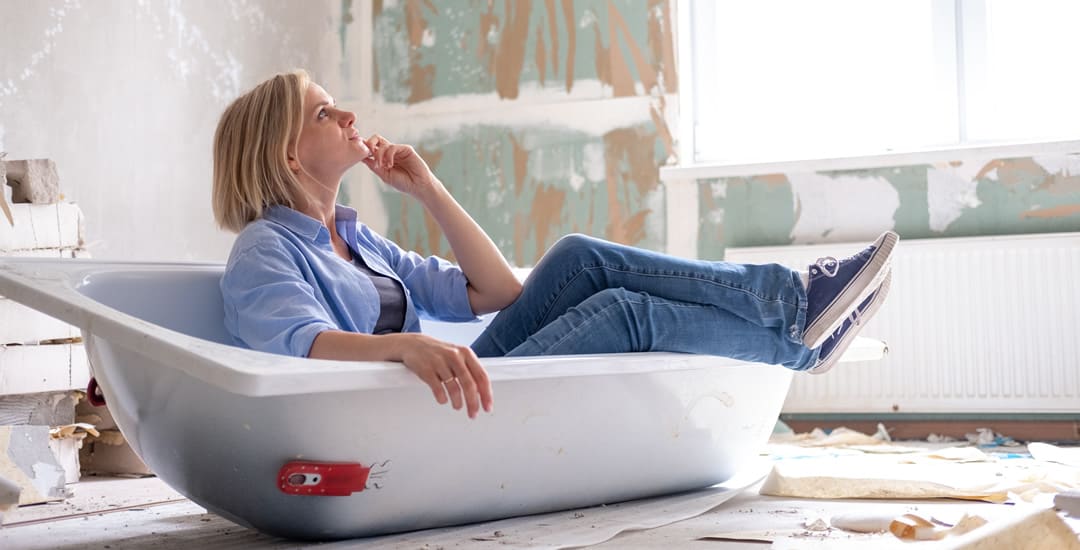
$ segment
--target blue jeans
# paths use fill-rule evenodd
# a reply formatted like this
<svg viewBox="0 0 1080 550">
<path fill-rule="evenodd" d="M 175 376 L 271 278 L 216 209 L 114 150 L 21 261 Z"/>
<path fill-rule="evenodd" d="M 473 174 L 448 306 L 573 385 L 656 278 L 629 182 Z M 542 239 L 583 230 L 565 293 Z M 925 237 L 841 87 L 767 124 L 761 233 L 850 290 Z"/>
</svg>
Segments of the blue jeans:
<svg viewBox="0 0 1080 550">
<path fill-rule="evenodd" d="M 796 371 L 813 367 L 819 353 L 801 342 L 806 316 L 806 293 L 798 273 L 779 264 L 754 265 L 688 260 L 579 235 L 568 235 L 554 244 L 529 275 L 519 298 L 496 316 L 471 347 L 479 357 L 557 355 L 660 351 L 718 355 L 754 362 L 783 365 Z"/>
</svg>

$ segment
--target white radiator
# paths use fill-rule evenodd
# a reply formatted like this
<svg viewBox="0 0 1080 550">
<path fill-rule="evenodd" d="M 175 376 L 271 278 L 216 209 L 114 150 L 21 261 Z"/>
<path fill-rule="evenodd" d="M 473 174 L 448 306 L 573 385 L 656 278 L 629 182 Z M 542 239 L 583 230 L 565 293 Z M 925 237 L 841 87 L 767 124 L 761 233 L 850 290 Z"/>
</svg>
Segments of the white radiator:
<svg viewBox="0 0 1080 550">
<path fill-rule="evenodd" d="M 1080 413 L 1080 233 L 1051 234 L 945 239 L 902 240 L 894 254 L 891 291 L 883 307 L 859 335 L 885 339 L 890 353 L 882 361 L 841 364 L 822 376 L 797 374 L 785 404 L 784 413 Z M 863 244 L 727 248 L 725 260 L 744 263 L 778 263 L 802 270 L 819 256 L 845 257 L 859 250 Z"/>
</svg>

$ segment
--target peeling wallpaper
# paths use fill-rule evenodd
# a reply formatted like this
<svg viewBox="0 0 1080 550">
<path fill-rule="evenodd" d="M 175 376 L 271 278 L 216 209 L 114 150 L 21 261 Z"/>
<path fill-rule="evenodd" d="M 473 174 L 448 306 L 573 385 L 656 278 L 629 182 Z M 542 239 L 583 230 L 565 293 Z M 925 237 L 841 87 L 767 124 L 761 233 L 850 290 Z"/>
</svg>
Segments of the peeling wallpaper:
<svg viewBox="0 0 1080 550">
<path fill-rule="evenodd" d="M 676 88 L 669 2 L 652 0 L 544 0 L 462 1 L 386 0 L 373 3 L 374 104 L 402 107 L 400 117 L 385 120 L 382 131 L 414 144 L 454 195 L 481 224 L 512 263 L 531 266 L 555 240 L 568 232 L 579 232 L 654 249 L 664 249 L 664 193 L 658 177 L 659 167 L 675 155 L 667 105 Z M 419 251 L 453 257 L 447 243 L 421 206 L 385 188 L 380 194 L 388 215 L 387 235 Z M 587 104 L 588 121 L 573 120 L 565 106 Z M 491 109 L 499 109 L 499 120 L 490 120 Z M 409 114 L 410 109 L 426 109 L 423 116 Z M 642 99 L 627 104 L 623 98 Z"/>
<path fill-rule="evenodd" d="M 457 1 L 405 0 L 374 2 L 374 38 L 377 50 L 375 87 L 383 99 L 390 102 L 418 103 L 435 97 L 494 92 L 501 99 L 517 99 L 523 88 L 550 88 L 572 93 L 577 80 L 596 79 L 611 87 L 599 97 L 639 95 L 661 86 L 666 92 L 676 92 L 674 49 L 667 1 L 645 0 L 477 0 Z"/>
<path fill-rule="evenodd" d="M 466 209 L 484 227 L 512 263 L 531 266 L 556 239 L 570 232 L 579 232 L 656 249 L 663 248 L 663 228 L 655 226 L 663 210 L 663 193 L 656 176 L 656 168 L 664 156 L 657 150 L 655 129 L 645 126 L 615 129 L 599 137 L 560 129 L 465 126 L 453 135 L 436 135 L 420 142 L 417 148 Z M 386 192 L 383 199 L 392 220 L 388 236 L 407 246 L 452 258 L 452 253 L 437 226 L 416 202 L 396 192 Z"/>
<path fill-rule="evenodd" d="M 651 0 L 476 0 L 449 2 L 426 0 L 387 0 L 373 3 L 373 93 L 376 104 L 399 106 L 400 118 L 390 125 L 416 141 L 439 175 L 493 237 L 513 263 L 529 266 L 562 233 L 577 231 L 662 251 L 681 239 L 695 240 L 699 258 L 720 259 L 728 246 L 775 245 L 866 240 L 892 228 L 906 239 L 1080 230 L 1080 155 L 995 159 L 816 173 L 792 173 L 698 181 L 696 203 L 668 204 L 657 167 L 677 162 L 672 135 L 677 93 L 670 2 Z M 447 244 L 421 209 L 392 193 L 382 192 L 392 236 L 425 251 L 449 254 Z M 562 102 L 588 102 L 599 127 L 585 129 L 561 109 Z M 698 235 L 667 235 L 667 216 L 698 216 Z M 525 113 L 538 104 L 550 107 L 548 120 L 540 122 Z M 647 103 L 624 104 L 620 98 L 647 98 Z M 492 123 L 488 110 L 499 110 L 502 119 Z M 409 117 L 409 109 L 424 109 L 425 116 Z"/>
<path fill-rule="evenodd" d="M 883 229 L 893 229 L 906 239 L 1080 231 L 1080 154 L 1054 155 L 883 168 L 868 170 L 713 179 L 698 181 L 700 218 L 698 253 L 701 258 L 722 258 L 725 247 L 859 241 L 871 239 Z"/>
</svg>

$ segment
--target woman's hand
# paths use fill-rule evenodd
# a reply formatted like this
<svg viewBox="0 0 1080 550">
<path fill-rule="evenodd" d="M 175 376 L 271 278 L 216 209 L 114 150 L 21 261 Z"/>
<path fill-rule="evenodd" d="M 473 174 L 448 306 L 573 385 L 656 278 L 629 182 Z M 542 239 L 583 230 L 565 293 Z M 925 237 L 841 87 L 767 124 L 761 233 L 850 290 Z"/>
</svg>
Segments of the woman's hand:
<svg viewBox="0 0 1080 550">
<path fill-rule="evenodd" d="M 438 404 L 446 404 L 448 397 L 455 410 L 460 410 L 464 400 L 469 418 L 475 418 L 481 406 L 486 412 L 491 412 L 493 408 L 492 388 L 486 372 L 480 364 L 475 354 L 469 347 L 452 344 L 418 333 L 407 333 L 398 335 L 385 335 L 380 338 L 404 338 L 401 354 L 401 361 L 431 388 Z"/>
<path fill-rule="evenodd" d="M 424 192 L 441 185 L 426 163 L 411 146 L 393 143 L 381 136 L 376 134 L 367 139 L 365 143 L 371 152 L 370 156 L 363 159 L 363 163 L 383 181 L 397 190 L 418 198 Z"/>
</svg>

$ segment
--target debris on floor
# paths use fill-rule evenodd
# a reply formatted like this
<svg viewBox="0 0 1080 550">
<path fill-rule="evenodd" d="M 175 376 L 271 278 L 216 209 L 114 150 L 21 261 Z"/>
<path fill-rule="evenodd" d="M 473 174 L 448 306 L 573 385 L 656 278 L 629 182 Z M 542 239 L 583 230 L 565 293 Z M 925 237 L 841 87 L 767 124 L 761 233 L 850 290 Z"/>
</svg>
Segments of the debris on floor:
<svg viewBox="0 0 1080 550">
<path fill-rule="evenodd" d="M 898 499 L 953 498 L 994 502 L 1032 502 L 1041 496 L 1044 504 L 1053 493 L 1080 488 L 1080 470 L 1065 463 L 1036 458 L 1063 455 L 1060 448 L 1044 444 L 1036 446 L 1035 456 L 1017 453 L 1015 448 L 1003 458 L 976 447 L 921 448 L 887 442 L 879 436 L 886 431 L 879 427 L 878 434 L 871 436 L 850 430 L 839 428 L 824 436 L 816 434 L 774 437 L 769 450 L 776 461 L 761 489 L 763 495 L 809 498 L 859 498 Z M 985 440 L 1003 441 L 1000 435 L 973 438 L 973 445 Z"/>
<path fill-rule="evenodd" d="M 1020 548 L 1016 541 L 1038 541 L 1040 548 L 1080 548 L 1079 523 L 1069 523 L 1053 509 L 1080 511 L 1080 449 L 1033 442 L 1026 447 L 1011 438 L 984 428 L 967 435 L 967 442 L 932 436 L 925 442 L 893 442 L 881 424 L 873 436 L 845 428 L 807 432 L 775 431 L 767 449 L 774 466 L 759 490 L 761 496 L 822 502 L 846 502 L 838 499 L 871 499 L 849 511 L 833 514 L 824 525 L 819 518 L 762 529 L 715 533 L 703 539 L 771 541 L 773 548 L 888 548 L 887 541 L 935 541 L 946 546 L 918 546 L 925 548 Z M 947 517 L 927 512 L 921 503 L 949 502 L 962 513 Z M 909 503 L 906 510 L 887 506 L 889 501 Z M 1019 530 L 1027 533 L 1027 540 L 1012 532 Z M 965 505 L 955 499 L 972 501 Z"/>
</svg>

